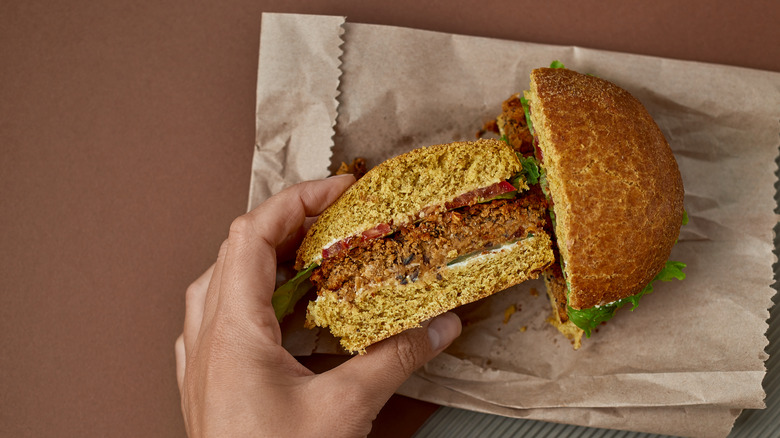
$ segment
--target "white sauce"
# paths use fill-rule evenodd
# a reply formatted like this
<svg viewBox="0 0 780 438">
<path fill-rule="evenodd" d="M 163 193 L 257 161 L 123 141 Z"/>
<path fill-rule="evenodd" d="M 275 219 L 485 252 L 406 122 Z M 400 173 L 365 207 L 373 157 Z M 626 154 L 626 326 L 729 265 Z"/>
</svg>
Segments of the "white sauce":
<svg viewBox="0 0 780 438">
<path fill-rule="evenodd" d="M 447 268 L 455 268 L 467 265 L 478 260 L 482 260 L 487 257 L 494 255 L 496 253 L 511 249 L 519 244 L 522 240 L 512 243 L 504 244 L 494 249 L 486 251 L 478 255 L 469 258 L 460 262 L 452 264 L 447 266 Z"/>
<path fill-rule="evenodd" d="M 478 260 L 482 260 L 495 254 L 504 251 L 509 250 L 520 244 L 522 240 L 516 242 L 504 244 L 491 250 L 486 251 L 462 261 L 451 265 L 446 266 L 447 269 L 451 268 L 455 268 L 467 265 Z M 387 280 L 377 284 L 371 284 L 372 288 L 381 286 L 392 280 Z M 356 291 L 356 295 L 359 295 L 365 291 L 365 287 L 362 287 Z M 320 301 L 321 295 L 316 297 L 315 301 Z M 344 301 L 339 297 L 338 302 Z"/>
</svg>

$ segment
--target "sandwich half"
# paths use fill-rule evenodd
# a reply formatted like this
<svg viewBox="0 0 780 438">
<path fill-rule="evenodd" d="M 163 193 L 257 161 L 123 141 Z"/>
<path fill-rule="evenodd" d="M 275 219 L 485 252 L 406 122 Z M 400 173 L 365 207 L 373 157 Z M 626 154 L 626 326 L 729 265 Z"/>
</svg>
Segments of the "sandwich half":
<svg viewBox="0 0 780 438">
<path fill-rule="evenodd" d="M 309 230 L 297 254 L 296 270 L 311 272 L 309 279 L 317 288 L 317 298 L 308 304 L 306 326 L 328 327 L 347 351 L 363 353 L 368 345 L 419 325 L 423 321 L 451 309 L 477 300 L 526 280 L 537 277 L 554 261 L 546 201 L 538 187 L 531 190 L 520 158 L 504 141 L 479 140 L 420 148 L 381 163 L 360 179 L 320 216 Z"/>
<path fill-rule="evenodd" d="M 532 71 L 529 90 L 506 101 L 497 124 L 503 138 L 518 150 L 531 150 L 541 170 L 540 184 L 548 203 L 556 244 L 556 262 L 545 272 L 544 277 L 553 310 L 550 321 L 579 349 L 583 334 L 590 336 L 591 330 L 612 317 L 617 309 L 627 304 L 637 305 L 640 297 L 651 291 L 653 280 L 683 279 L 681 263 L 667 261 L 684 219 L 682 179 L 675 159 L 663 134 L 641 103 L 625 90 L 605 80 L 563 68 L 543 68 Z"/>
</svg>

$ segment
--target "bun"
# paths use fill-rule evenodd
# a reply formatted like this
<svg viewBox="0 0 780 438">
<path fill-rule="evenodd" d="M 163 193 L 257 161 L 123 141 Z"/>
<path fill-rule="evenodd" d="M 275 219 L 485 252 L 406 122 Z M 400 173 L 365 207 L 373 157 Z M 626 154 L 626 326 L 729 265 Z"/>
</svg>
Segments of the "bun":
<svg viewBox="0 0 780 438">
<path fill-rule="evenodd" d="M 683 185 L 678 167 L 669 145 L 658 127 L 641 103 L 622 88 L 602 79 L 568 70 L 542 68 L 531 72 L 531 89 L 525 93 L 531 110 L 531 117 L 543 159 L 556 219 L 555 231 L 566 280 L 569 284 L 569 306 L 579 310 L 605 304 L 639 293 L 664 266 L 678 235 L 683 216 Z"/>
</svg>

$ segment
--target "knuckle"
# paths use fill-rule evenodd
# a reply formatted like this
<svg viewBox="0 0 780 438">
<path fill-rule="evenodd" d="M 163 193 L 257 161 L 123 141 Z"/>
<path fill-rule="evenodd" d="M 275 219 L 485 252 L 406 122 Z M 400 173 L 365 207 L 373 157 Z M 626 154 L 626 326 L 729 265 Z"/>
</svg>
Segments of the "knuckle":
<svg viewBox="0 0 780 438">
<path fill-rule="evenodd" d="M 415 371 L 419 365 L 419 359 L 422 354 L 421 346 L 412 336 L 399 336 L 394 339 L 393 348 L 394 356 L 400 369 L 404 373 L 408 375 Z"/>
<path fill-rule="evenodd" d="M 187 288 L 185 294 L 185 304 L 190 305 L 198 301 L 202 294 L 202 286 L 197 283 L 191 283 Z"/>
<path fill-rule="evenodd" d="M 229 233 L 230 238 L 237 238 L 242 239 L 247 237 L 252 231 L 253 227 L 253 223 L 251 219 L 246 215 L 242 215 L 233 220 L 230 226 Z"/>
<path fill-rule="evenodd" d="M 223 257 L 227 251 L 228 247 L 228 239 L 225 239 L 221 244 L 218 253 L 218 257 Z"/>
</svg>

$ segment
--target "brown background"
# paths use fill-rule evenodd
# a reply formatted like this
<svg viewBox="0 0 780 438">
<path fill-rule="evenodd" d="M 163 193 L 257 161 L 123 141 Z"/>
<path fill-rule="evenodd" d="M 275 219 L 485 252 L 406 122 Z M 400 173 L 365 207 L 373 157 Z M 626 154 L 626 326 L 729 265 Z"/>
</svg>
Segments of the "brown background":
<svg viewBox="0 0 780 438">
<path fill-rule="evenodd" d="M 597 1 L 529 2 L 408 1 L 386 2 L 337 1 L 297 2 L 271 1 L 55 2 L 5 0 L 0 7 L 0 200 L 0 437 L 94 436 L 183 437 L 175 379 L 173 345 L 183 322 L 184 288 L 211 264 L 232 219 L 244 211 L 247 201 L 254 134 L 255 85 L 261 12 L 286 12 L 345 15 L 353 22 L 385 24 L 526 41 L 579 46 L 780 71 L 780 3 L 773 1 L 655 1 L 651 2 Z M 377 422 L 376 430 L 394 436 L 411 434 L 436 406 L 395 396 Z"/>
</svg>

